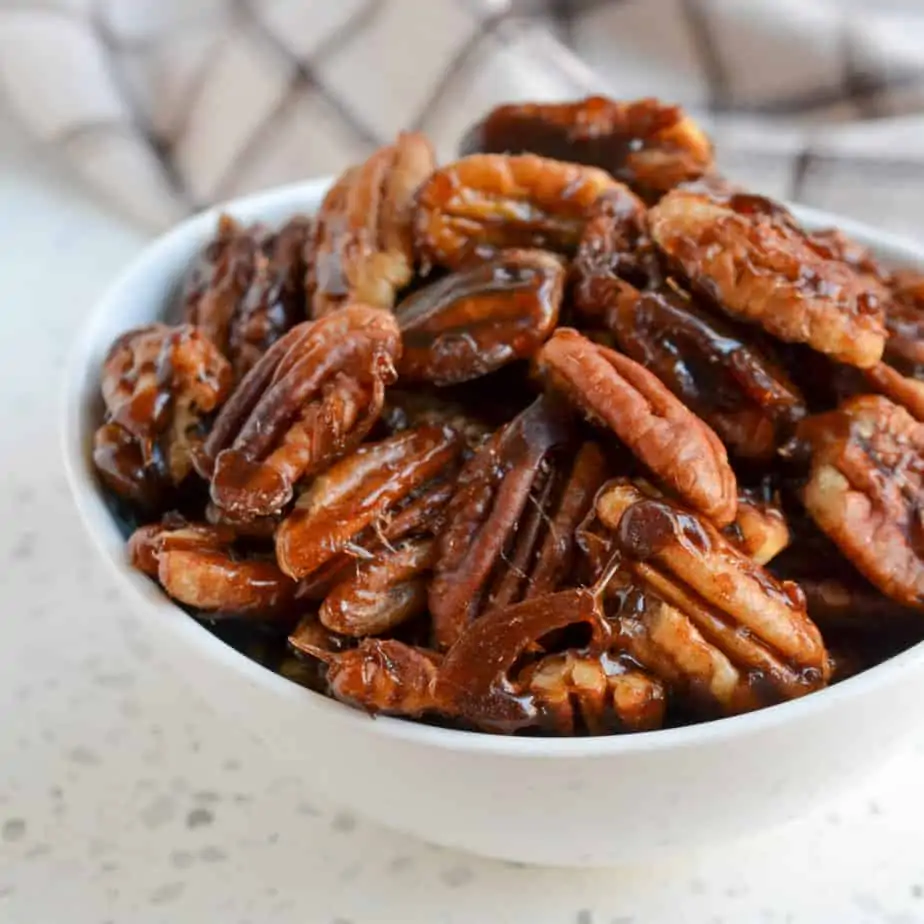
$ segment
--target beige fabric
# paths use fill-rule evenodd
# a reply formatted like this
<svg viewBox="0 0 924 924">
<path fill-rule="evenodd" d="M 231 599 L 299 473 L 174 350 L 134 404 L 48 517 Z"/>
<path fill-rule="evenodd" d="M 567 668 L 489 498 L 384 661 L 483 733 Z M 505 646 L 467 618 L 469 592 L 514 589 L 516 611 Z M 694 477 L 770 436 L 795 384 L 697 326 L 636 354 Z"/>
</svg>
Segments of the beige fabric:
<svg viewBox="0 0 924 924">
<path fill-rule="evenodd" d="M 924 5 L 913 0 L 457 0 L 0 0 L 0 86 L 28 130 L 54 149 L 90 184 L 139 221 L 161 227 L 188 211 L 243 192 L 340 169 L 406 126 L 429 132 L 443 157 L 451 157 L 463 129 L 493 104 L 510 99 L 561 99 L 598 91 L 621 97 L 655 95 L 685 103 L 711 125 L 727 172 L 765 191 L 792 197 L 914 233 L 924 201 Z"/>
</svg>

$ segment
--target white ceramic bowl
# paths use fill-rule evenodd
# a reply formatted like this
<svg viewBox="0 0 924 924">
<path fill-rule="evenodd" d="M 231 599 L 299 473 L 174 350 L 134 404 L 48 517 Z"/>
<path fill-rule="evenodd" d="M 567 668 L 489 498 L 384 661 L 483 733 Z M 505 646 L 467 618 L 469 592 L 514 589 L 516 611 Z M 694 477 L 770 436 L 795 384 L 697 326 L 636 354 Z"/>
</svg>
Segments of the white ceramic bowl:
<svg viewBox="0 0 924 924">
<path fill-rule="evenodd" d="M 86 526 L 151 639 L 211 705 L 251 731 L 312 789 L 359 813 L 426 840 L 500 858 L 540 864 L 587 866 L 634 860 L 668 848 L 688 848 L 747 834 L 787 819 L 819 803 L 882 762 L 919 715 L 924 692 L 924 643 L 834 688 L 755 713 L 696 726 L 626 736 L 570 739 L 509 738 L 447 730 L 390 718 L 375 719 L 294 684 L 251 661 L 209 633 L 126 563 L 125 540 L 110 514 L 91 468 L 91 436 L 100 419 L 99 368 L 112 339 L 127 329 L 160 318 L 182 272 L 214 230 L 216 211 L 193 217 L 151 245 L 116 281 L 92 316 L 74 352 L 67 376 L 64 448 L 71 487 Z M 233 202 L 224 207 L 240 219 L 279 223 L 295 211 L 314 212 L 329 182 L 318 180 Z M 855 223 L 797 207 L 796 212 L 810 227 L 837 225 L 891 262 L 924 268 L 924 250 Z"/>
</svg>

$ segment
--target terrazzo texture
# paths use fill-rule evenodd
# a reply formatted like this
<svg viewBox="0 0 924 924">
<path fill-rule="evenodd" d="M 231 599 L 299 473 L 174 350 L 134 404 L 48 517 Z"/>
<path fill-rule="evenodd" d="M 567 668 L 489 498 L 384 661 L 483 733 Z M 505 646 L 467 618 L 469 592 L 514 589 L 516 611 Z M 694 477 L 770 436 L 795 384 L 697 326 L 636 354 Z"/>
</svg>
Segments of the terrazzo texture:
<svg viewBox="0 0 924 924">
<path fill-rule="evenodd" d="M 126 603 L 111 589 L 70 504 L 59 461 L 57 422 L 60 371 L 72 333 L 110 276 L 142 243 L 79 197 L 25 150 L 0 153 L 0 359 L 5 393 L 0 408 L 0 565 L 3 577 L 0 634 L 0 921 L 87 924 L 221 922 L 225 924 L 412 924 L 529 922 L 533 924 L 627 924 L 693 922 L 903 924 L 924 921 L 924 858 L 920 850 L 924 811 L 924 729 L 912 738 L 909 749 L 859 792 L 787 828 L 727 849 L 674 858 L 660 864 L 584 873 L 534 869 L 480 860 L 419 844 L 318 803 L 300 785 L 297 766 L 268 765 L 264 754 L 233 722 L 211 715 L 137 637 Z M 536 837 L 556 836 L 536 819 Z M 0 146 L 9 136 L 0 123 Z"/>
</svg>

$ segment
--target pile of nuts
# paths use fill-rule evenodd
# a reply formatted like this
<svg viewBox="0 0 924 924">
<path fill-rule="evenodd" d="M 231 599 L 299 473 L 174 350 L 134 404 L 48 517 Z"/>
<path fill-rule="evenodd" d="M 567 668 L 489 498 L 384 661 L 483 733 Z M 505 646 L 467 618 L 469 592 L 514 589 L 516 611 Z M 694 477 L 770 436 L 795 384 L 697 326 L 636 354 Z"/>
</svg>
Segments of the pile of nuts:
<svg viewBox="0 0 924 924">
<path fill-rule="evenodd" d="M 94 461 L 116 507 L 137 525 L 127 544 L 132 563 L 216 632 L 285 676 L 366 710 L 483 732 L 576 735 L 639 731 L 735 714 L 804 695 L 876 663 L 924 637 L 924 275 L 884 269 L 863 247 L 836 231 L 806 231 L 782 205 L 739 189 L 716 173 L 709 139 L 681 109 L 651 99 L 628 103 L 593 98 L 568 104 L 500 106 L 466 136 L 461 160 L 439 167 L 424 136 L 408 132 L 338 178 L 314 218 L 296 216 L 278 231 L 225 218 L 184 281 L 181 325 L 154 324 L 119 337 L 101 369 L 106 416 L 95 437 Z"/>
</svg>

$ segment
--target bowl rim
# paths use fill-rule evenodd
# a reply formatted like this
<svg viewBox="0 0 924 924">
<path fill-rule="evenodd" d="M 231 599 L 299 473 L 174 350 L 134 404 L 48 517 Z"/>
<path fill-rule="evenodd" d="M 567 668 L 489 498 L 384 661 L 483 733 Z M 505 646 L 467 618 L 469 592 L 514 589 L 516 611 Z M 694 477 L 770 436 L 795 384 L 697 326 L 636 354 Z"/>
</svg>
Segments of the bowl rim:
<svg viewBox="0 0 924 924">
<path fill-rule="evenodd" d="M 683 749 L 754 735 L 815 716 L 879 688 L 899 683 L 910 671 L 924 667 L 924 641 L 890 659 L 836 685 L 793 700 L 752 712 L 688 726 L 628 734 L 577 738 L 507 736 L 445 728 L 391 716 L 372 716 L 302 686 L 255 662 L 207 630 L 113 551 L 114 539 L 123 550 L 125 541 L 106 505 L 89 461 L 87 434 L 82 433 L 82 418 L 88 401 L 97 400 L 99 375 L 92 363 L 99 350 L 101 333 L 108 319 L 118 314 L 137 277 L 148 274 L 175 252 L 186 251 L 190 260 L 223 211 L 253 219 L 291 204 L 294 214 L 305 200 L 319 201 L 334 178 L 320 177 L 231 200 L 187 218 L 145 246 L 114 279 L 88 316 L 71 350 L 64 373 L 61 436 L 67 482 L 86 532 L 140 617 L 158 622 L 153 631 L 169 632 L 180 643 L 267 693 L 302 703 L 304 708 L 353 725 L 356 731 L 438 749 L 528 758 L 605 758 L 632 753 Z M 814 228 L 834 226 L 895 262 L 924 268 L 924 245 L 846 217 L 786 202 L 799 220 Z"/>
</svg>

